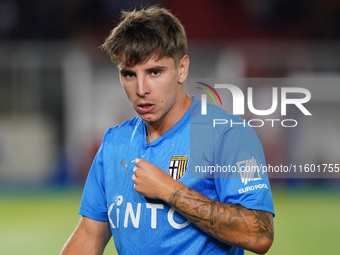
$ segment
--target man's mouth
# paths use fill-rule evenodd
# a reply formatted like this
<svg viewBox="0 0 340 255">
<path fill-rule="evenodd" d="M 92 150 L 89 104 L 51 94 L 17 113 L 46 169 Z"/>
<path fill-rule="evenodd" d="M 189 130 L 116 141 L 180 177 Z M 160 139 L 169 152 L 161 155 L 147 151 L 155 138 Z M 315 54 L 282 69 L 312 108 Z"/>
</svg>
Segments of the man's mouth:
<svg viewBox="0 0 340 255">
<path fill-rule="evenodd" d="M 153 104 L 140 104 L 136 107 L 138 108 L 138 112 L 143 113 L 149 113 L 153 111 L 155 107 L 155 105 Z"/>
</svg>

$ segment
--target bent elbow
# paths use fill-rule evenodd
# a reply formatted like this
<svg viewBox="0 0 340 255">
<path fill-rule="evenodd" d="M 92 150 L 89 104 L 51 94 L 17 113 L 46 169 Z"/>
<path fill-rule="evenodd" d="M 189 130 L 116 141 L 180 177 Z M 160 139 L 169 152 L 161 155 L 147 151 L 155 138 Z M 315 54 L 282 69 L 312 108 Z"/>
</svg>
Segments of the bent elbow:
<svg viewBox="0 0 340 255">
<path fill-rule="evenodd" d="M 251 249 L 251 251 L 257 254 L 266 254 L 270 248 L 273 242 L 273 240 L 266 238 L 262 240 L 261 241 L 261 242 L 256 245 L 256 246 Z"/>
</svg>

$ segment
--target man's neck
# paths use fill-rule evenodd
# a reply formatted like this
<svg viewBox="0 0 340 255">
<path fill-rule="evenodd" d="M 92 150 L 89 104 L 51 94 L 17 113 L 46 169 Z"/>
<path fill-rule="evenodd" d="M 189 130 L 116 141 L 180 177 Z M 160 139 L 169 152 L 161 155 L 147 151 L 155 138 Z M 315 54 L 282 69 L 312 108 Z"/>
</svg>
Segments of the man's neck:
<svg viewBox="0 0 340 255">
<path fill-rule="evenodd" d="M 190 107 L 192 100 L 186 93 L 182 104 L 176 105 L 176 108 L 171 109 L 171 113 L 168 113 L 156 121 L 151 123 L 149 122 L 145 122 L 146 128 L 147 143 L 153 142 L 155 140 L 165 133 L 178 123 L 178 122 L 184 115 Z"/>
</svg>

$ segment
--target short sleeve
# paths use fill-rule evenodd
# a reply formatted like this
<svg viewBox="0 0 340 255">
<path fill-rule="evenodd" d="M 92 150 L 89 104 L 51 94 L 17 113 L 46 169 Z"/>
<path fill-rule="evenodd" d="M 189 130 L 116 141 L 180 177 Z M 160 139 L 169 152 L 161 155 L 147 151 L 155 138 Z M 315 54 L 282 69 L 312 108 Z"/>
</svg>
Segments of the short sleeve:
<svg viewBox="0 0 340 255">
<path fill-rule="evenodd" d="M 105 190 L 104 181 L 103 156 L 103 145 L 101 145 L 95 157 L 88 175 L 85 186 L 79 210 L 79 214 L 98 221 L 108 221 L 108 217 L 107 213 L 108 209 L 107 207 Z"/>
<path fill-rule="evenodd" d="M 261 171 L 262 167 L 266 165 L 262 146 L 253 128 L 246 126 L 237 126 L 227 130 L 221 134 L 214 147 L 214 160 L 216 166 L 220 166 L 221 171 L 215 175 L 215 186 L 221 202 L 233 204 L 239 204 L 249 209 L 268 211 L 274 214 L 273 201 L 269 181 L 266 173 Z"/>
</svg>

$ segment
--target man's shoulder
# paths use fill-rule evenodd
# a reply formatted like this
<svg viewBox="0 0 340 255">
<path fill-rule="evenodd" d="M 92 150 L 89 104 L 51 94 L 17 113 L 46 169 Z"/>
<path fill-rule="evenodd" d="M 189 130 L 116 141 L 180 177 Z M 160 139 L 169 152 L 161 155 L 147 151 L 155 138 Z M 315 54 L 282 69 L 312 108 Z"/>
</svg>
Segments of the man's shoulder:
<svg viewBox="0 0 340 255">
<path fill-rule="evenodd" d="M 207 104 L 206 113 L 202 115 L 201 103 L 200 105 L 200 100 L 196 98 L 196 102 L 195 107 L 192 108 L 191 113 L 190 121 L 191 125 L 193 125 L 201 128 L 214 130 L 216 132 L 221 133 L 233 129 L 239 125 L 244 126 L 248 126 L 246 121 L 242 117 L 235 115 L 228 111 L 220 107 L 211 104 Z"/>
<path fill-rule="evenodd" d="M 219 144 L 226 141 L 227 138 L 231 142 L 243 140 L 246 141 L 253 141 L 257 143 L 258 139 L 257 135 L 255 131 L 248 123 L 245 119 L 217 106 L 211 104 L 207 104 L 206 115 L 202 114 L 201 104 L 200 100 L 196 98 L 196 101 L 191 110 L 190 123 L 190 133 L 192 144 L 197 144 L 199 147 L 199 143 L 206 144 L 214 144 L 217 142 Z"/>
<path fill-rule="evenodd" d="M 104 142 L 108 142 L 114 140 L 127 138 L 132 136 L 131 135 L 140 125 L 142 121 L 142 119 L 138 116 L 137 116 L 133 118 L 125 121 L 119 125 L 114 126 L 109 128 L 106 132 L 103 139 Z"/>
</svg>

